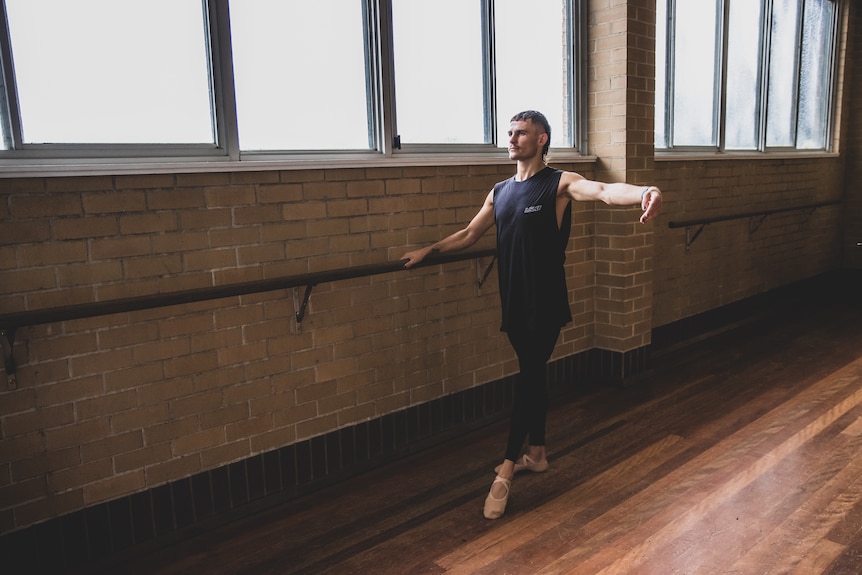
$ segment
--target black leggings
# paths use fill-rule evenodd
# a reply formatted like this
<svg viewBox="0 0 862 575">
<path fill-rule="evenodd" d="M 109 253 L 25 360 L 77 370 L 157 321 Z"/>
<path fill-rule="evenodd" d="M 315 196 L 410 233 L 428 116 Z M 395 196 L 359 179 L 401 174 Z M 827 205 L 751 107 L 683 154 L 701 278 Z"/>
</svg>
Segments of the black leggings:
<svg viewBox="0 0 862 575">
<path fill-rule="evenodd" d="M 548 409 L 547 363 L 554 349 L 560 332 L 560 327 L 536 332 L 522 332 L 508 333 L 509 339 L 518 357 L 520 372 L 516 380 L 514 389 L 513 408 L 505 458 L 514 461 L 519 457 L 525 440 L 529 437 L 529 446 L 544 446 L 547 409 Z"/>
</svg>

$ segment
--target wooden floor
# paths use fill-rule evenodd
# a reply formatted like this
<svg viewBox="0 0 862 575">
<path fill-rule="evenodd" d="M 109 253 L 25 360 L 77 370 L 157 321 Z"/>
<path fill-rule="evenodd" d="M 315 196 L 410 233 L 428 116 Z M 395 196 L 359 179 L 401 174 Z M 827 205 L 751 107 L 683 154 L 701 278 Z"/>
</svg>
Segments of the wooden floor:
<svg viewBox="0 0 862 575">
<path fill-rule="evenodd" d="M 517 476 L 505 516 L 493 522 L 482 518 L 482 505 L 504 446 L 506 425 L 498 424 L 324 490 L 104 571 L 129 574 L 530 574 L 804 574 L 857 575 L 862 573 L 862 351 L 862 293 L 806 295 L 752 322 L 685 346 L 669 347 L 654 357 L 654 371 L 634 388 L 597 390 L 554 407 L 550 413 L 548 443 L 551 467 L 547 473 Z"/>
</svg>

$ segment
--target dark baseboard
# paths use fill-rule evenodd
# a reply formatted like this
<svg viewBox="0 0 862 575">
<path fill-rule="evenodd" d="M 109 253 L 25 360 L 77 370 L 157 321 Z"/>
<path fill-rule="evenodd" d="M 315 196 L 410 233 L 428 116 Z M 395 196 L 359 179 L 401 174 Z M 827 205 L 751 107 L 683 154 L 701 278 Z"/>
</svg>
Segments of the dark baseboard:
<svg viewBox="0 0 862 575">
<path fill-rule="evenodd" d="M 783 312 L 790 311 L 810 298 L 832 302 L 838 305 L 858 305 L 862 291 L 862 270 L 841 269 L 828 272 L 781 287 L 653 329 L 650 349 L 654 358 L 716 335 L 751 324 L 763 318 L 777 316 Z"/>
</svg>

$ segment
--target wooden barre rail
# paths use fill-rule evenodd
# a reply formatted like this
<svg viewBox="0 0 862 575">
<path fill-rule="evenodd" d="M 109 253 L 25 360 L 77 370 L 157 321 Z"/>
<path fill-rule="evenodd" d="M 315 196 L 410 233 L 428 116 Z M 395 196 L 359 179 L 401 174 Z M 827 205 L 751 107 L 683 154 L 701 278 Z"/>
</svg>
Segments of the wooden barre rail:
<svg viewBox="0 0 862 575">
<path fill-rule="evenodd" d="M 672 221 L 668 223 L 668 227 L 672 229 L 719 222 L 750 217 L 768 216 L 773 214 L 792 211 L 803 210 L 813 210 L 822 207 L 842 203 L 837 200 L 816 203 L 784 208 L 754 212 L 741 213 L 714 217 L 689 220 L 678 222 Z"/>
<path fill-rule="evenodd" d="M 703 230 L 706 225 L 714 223 L 747 218 L 755 219 L 759 218 L 756 223 L 752 225 L 750 231 L 753 233 L 768 216 L 780 213 L 809 210 L 809 215 L 819 208 L 832 205 L 840 204 L 840 200 L 830 200 L 821 202 L 776 209 L 742 213 L 680 221 L 670 221 L 668 224 L 669 229 L 686 228 L 686 252 Z M 692 235 L 691 228 L 697 226 L 697 229 Z"/>
<path fill-rule="evenodd" d="M 42 309 L 0 314 L 0 334 L 3 340 L 5 369 L 10 382 L 10 387 L 14 388 L 16 368 L 12 352 L 16 330 L 21 327 L 171 306 L 305 286 L 305 292 L 301 305 L 296 312 L 296 323 L 302 322 L 313 287 L 321 283 L 364 277 L 404 270 L 405 260 L 396 261 L 316 272 L 291 276 L 141 296 Z M 496 248 L 488 248 L 459 253 L 430 256 L 418 264 L 415 268 L 492 256 L 496 258 Z M 496 260 L 492 260 L 478 281 L 480 288 L 490 273 Z"/>
</svg>

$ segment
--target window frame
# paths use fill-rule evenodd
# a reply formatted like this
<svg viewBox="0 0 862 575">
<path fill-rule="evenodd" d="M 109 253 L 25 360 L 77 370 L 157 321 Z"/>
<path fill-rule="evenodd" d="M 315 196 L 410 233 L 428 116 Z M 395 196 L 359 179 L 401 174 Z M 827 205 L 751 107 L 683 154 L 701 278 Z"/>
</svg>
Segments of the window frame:
<svg viewBox="0 0 862 575">
<path fill-rule="evenodd" d="M 20 162 L 25 166 L 30 164 L 41 165 L 45 163 L 67 163 L 78 164 L 93 159 L 113 160 L 134 158 L 141 162 L 163 161 L 168 158 L 174 159 L 185 158 L 212 161 L 226 154 L 220 146 L 206 143 L 174 144 L 96 144 L 83 143 L 63 144 L 50 143 L 28 144 L 23 142 L 20 110 L 13 66 L 9 65 L 12 61 L 12 49 L 5 4 L 4 0 L 0 16 L 0 67 L 2 71 L 3 84 L 11 89 L 0 89 L 0 105 L 4 106 L 5 114 L 0 111 L 0 120 L 7 123 L 7 130 L 12 149 L 0 149 L 0 172 L 10 163 Z M 213 47 L 217 46 L 213 23 L 218 16 L 211 6 L 222 1 L 209 2 L 202 0 L 202 9 L 207 9 L 207 17 L 204 21 L 205 30 L 208 35 L 208 56 L 212 86 L 210 98 L 210 109 L 214 139 L 220 138 L 226 133 L 220 117 L 216 112 L 222 94 L 216 79 L 222 72 L 215 63 L 221 61 L 213 53 Z"/>
<path fill-rule="evenodd" d="M 794 146 L 767 146 L 768 99 L 771 31 L 772 23 L 772 0 L 763 0 L 757 77 L 759 82 L 756 114 L 757 134 L 757 147 L 746 149 L 726 148 L 727 80 L 728 50 L 730 34 L 728 23 L 730 16 L 730 0 L 716 0 L 717 16 L 716 34 L 717 50 L 714 64 L 716 94 L 713 112 L 713 138 L 715 145 L 683 145 L 673 145 L 674 108 L 674 57 L 675 51 L 674 28 L 676 0 L 657 0 L 667 2 L 666 58 L 664 63 L 665 73 L 664 147 L 655 142 L 656 158 L 713 154 L 723 156 L 745 156 L 774 157 L 780 155 L 790 156 L 831 154 L 835 143 L 833 139 L 837 94 L 836 77 L 838 64 L 839 26 L 841 19 L 841 3 L 829 0 L 834 6 L 831 27 L 831 39 L 826 70 L 827 106 L 823 148 L 798 148 L 800 72 L 805 1 L 801 2 L 796 21 L 796 53 L 794 57 L 794 79 L 796 90 L 793 96 L 793 132 Z"/>
<path fill-rule="evenodd" d="M 285 150 L 245 151 L 240 149 L 230 29 L 229 0 L 200 0 L 208 44 L 208 59 L 211 88 L 211 110 L 214 144 L 23 144 L 12 58 L 12 48 L 4 0 L 0 14 L 0 107 L 0 121 L 6 122 L 9 149 L 0 149 L 0 177 L 38 175 L 62 175 L 231 171 L 271 169 L 299 169 L 313 167 L 348 167 L 374 165 L 427 165 L 481 163 L 498 163 L 509 160 L 506 150 L 497 144 L 495 130 L 496 107 L 494 81 L 494 0 L 481 0 L 484 21 L 482 58 L 484 75 L 486 144 L 412 144 L 398 147 L 397 134 L 391 4 L 390 0 L 363 0 L 365 27 L 370 150 Z M 586 27 L 586 0 L 565 0 L 568 17 L 570 100 L 567 112 L 571 120 L 570 147 L 552 149 L 555 159 L 573 161 L 584 157 L 581 151 L 586 149 Z"/>
</svg>

